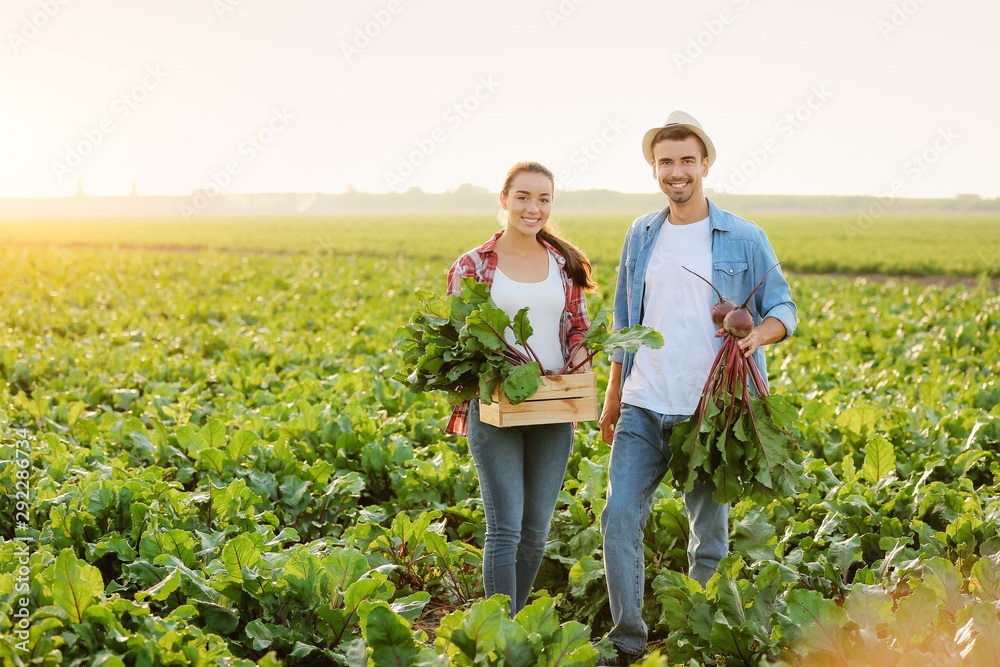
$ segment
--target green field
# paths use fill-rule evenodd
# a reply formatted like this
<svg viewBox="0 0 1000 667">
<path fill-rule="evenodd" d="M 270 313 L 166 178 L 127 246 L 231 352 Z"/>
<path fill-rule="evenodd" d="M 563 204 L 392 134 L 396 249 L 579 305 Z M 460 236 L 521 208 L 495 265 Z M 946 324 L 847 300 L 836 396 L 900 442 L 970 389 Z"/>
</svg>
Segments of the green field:
<svg viewBox="0 0 1000 667">
<path fill-rule="evenodd" d="M 593 422 L 580 424 L 533 600 L 515 620 L 505 618 L 499 600 L 483 600 L 479 573 L 485 526 L 475 471 L 464 439 L 443 436 L 450 409 L 441 395 L 411 395 L 392 377 L 400 364 L 390 338 L 417 305 L 415 289 L 441 291 L 453 256 L 485 239 L 495 222 L 451 219 L 341 218 L 207 221 L 191 228 L 161 223 L 3 223 L 0 282 L 0 430 L 0 654 L 5 665 L 473 665 L 592 665 L 598 653 L 591 646 L 610 626 L 597 520 L 603 507 L 609 451 Z M 797 406 L 796 439 L 807 454 L 807 482 L 795 495 L 761 506 L 743 500 L 732 508 L 731 554 L 706 590 L 684 577 L 688 528 L 680 496 L 669 480 L 659 490 L 647 530 L 644 615 L 652 632 L 648 665 L 991 665 L 1000 663 L 1000 331 L 1000 300 L 991 281 L 946 286 L 810 275 L 804 257 L 816 271 L 848 270 L 974 276 L 995 271 L 998 250 L 995 218 L 888 220 L 847 245 L 834 218 L 763 220 L 789 272 L 801 322 L 792 339 L 769 350 L 770 386 Z M 590 312 L 609 305 L 620 238 L 627 220 L 566 217 L 563 229 L 593 256 L 600 289 L 589 297 Z M 594 367 L 603 393 L 609 364 L 600 357 Z M 170 253 L 161 246 L 214 249 Z"/>
<path fill-rule="evenodd" d="M 259 252 L 311 254 L 317 257 L 350 255 L 435 260 L 450 259 L 477 245 L 499 228 L 494 216 L 361 216 L 274 218 L 192 218 L 190 222 L 179 220 L 84 220 L 0 221 L 0 240 L 7 244 L 62 244 L 67 245 L 201 249 L 210 248 Z M 870 220 L 840 215 L 769 215 L 754 219 L 766 230 L 786 270 L 803 273 L 887 274 L 901 276 L 1000 276 L 1000 216 L 888 215 Z M 596 264 L 617 263 L 625 230 L 634 217 L 627 215 L 569 215 L 558 218 L 565 235 L 584 248 Z"/>
</svg>

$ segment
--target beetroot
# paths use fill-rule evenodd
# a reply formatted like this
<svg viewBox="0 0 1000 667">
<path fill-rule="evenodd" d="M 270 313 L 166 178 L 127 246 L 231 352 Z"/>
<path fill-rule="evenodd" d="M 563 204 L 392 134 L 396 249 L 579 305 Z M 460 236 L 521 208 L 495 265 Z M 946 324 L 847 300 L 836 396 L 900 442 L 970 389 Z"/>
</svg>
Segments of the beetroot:
<svg viewBox="0 0 1000 667">
<path fill-rule="evenodd" d="M 748 309 L 740 307 L 730 311 L 724 318 L 722 327 L 726 333 L 733 337 L 740 339 L 749 336 L 754 327 L 753 318 Z"/>
</svg>

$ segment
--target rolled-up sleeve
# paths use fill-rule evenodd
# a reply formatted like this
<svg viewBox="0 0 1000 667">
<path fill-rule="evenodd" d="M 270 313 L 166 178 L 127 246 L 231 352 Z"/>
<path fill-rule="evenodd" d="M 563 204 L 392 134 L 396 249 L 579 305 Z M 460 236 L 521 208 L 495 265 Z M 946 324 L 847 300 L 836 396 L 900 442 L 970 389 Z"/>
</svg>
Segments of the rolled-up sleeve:
<svg viewBox="0 0 1000 667">
<path fill-rule="evenodd" d="M 759 275 L 754 279 L 759 282 L 770 267 L 776 267 L 767 274 L 765 282 L 754 296 L 757 312 L 761 314 L 761 318 L 772 317 L 778 320 L 785 326 L 785 336 L 781 340 L 785 340 L 793 334 L 798 322 L 796 305 L 792 299 L 790 287 L 779 266 L 775 266 L 778 260 L 769 242 L 765 233 L 761 230 L 761 241 L 757 247 L 757 256 L 754 263 Z"/>
<path fill-rule="evenodd" d="M 568 346 L 571 350 L 585 335 L 590 326 L 589 316 L 587 307 L 585 291 L 576 284 L 571 282 L 567 303 L 568 323 L 566 338 Z"/>
<path fill-rule="evenodd" d="M 629 297 L 628 282 L 629 278 L 626 263 L 629 245 L 632 235 L 632 228 L 630 228 L 623 245 L 619 265 L 613 305 L 613 320 L 612 327 L 613 331 L 618 331 L 630 325 L 629 318 Z M 611 361 L 617 363 L 623 363 L 626 353 L 624 348 L 617 348 L 612 351 Z"/>
<path fill-rule="evenodd" d="M 461 280 L 468 275 L 474 275 L 474 268 L 463 261 L 464 256 L 458 259 L 452 266 L 448 274 L 447 291 L 447 296 L 457 295 L 461 295 Z"/>
</svg>

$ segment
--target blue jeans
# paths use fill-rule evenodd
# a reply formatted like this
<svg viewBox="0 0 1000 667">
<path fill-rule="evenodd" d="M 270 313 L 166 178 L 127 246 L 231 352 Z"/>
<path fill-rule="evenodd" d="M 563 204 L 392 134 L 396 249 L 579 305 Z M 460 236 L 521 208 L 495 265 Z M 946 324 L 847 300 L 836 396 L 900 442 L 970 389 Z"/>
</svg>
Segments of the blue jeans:
<svg viewBox="0 0 1000 667">
<path fill-rule="evenodd" d="M 573 423 L 535 425 L 500 428 L 480 421 L 478 400 L 470 404 L 468 441 L 478 474 L 486 521 L 486 536 L 483 560 L 483 576 L 486 595 L 503 594 L 511 598 L 510 615 L 514 615 L 525 605 L 543 557 L 551 520 L 562 484 L 573 443 Z"/>
<path fill-rule="evenodd" d="M 604 545 L 604 562 L 612 616 L 615 625 L 608 634 L 615 644 L 630 652 L 640 652 L 646 644 L 647 628 L 641 613 L 645 585 L 643 543 L 643 531 L 650 514 L 654 494 L 665 476 L 671 455 L 669 443 L 673 425 L 687 419 L 687 415 L 664 415 L 623 403 L 610 458 L 607 503 L 601 515 L 600 524 Z M 690 534 L 688 548 L 689 576 L 704 585 L 716 571 L 719 561 L 728 554 L 728 530 L 729 504 L 721 505 L 712 500 L 713 485 L 700 485 L 684 496 L 685 506 L 690 522 Z"/>
</svg>

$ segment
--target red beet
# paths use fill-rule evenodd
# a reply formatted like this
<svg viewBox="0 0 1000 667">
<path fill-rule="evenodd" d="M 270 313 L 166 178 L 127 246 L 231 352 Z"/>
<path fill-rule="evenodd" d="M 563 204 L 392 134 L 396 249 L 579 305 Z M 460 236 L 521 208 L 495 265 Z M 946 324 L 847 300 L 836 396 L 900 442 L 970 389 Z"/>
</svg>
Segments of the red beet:
<svg viewBox="0 0 1000 667">
<path fill-rule="evenodd" d="M 723 323 L 723 328 L 727 334 L 741 339 L 746 337 L 753 331 L 754 325 L 753 318 L 749 310 L 743 307 L 739 307 L 729 312 L 725 317 Z"/>
</svg>

